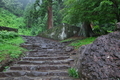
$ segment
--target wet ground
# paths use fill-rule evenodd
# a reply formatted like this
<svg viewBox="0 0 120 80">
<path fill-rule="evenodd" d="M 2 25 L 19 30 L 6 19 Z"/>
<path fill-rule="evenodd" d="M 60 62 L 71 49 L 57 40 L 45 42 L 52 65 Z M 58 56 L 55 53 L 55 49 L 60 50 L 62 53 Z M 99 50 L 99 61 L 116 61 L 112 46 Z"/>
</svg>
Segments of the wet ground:
<svg viewBox="0 0 120 80">
<path fill-rule="evenodd" d="M 65 44 L 55 41 L 39 37 L 35 37 L 26 36 L 22 37 L 24 38 L 26 42 L 23 44 L 22 45 L 23 47 L 28 49 L 30 51 L 26 52 L 26 56 L 22 58 L 17 62 L 11 66 L 10 67 L 6 72 L 0 72 L 0 80 L 77 80 L 69 77 L 67 70 L 71 67 L 74 60 L 69 58 L 71 57 L 69 55 L 67 52 L 65 52 L 64 46 L 65 48 Z M 76 79 L 78 80 L 80 79 Z"/>
</svg>

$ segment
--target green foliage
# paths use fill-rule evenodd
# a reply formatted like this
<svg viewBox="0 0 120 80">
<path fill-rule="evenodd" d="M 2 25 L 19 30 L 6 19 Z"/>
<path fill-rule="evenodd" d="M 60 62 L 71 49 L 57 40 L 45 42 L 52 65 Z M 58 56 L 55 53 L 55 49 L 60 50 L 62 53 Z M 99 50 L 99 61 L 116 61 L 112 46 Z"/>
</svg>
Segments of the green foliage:
<svg viewBox="0 0 120 80">
<path fill-rule="evenodd" d="M 115 23 L 120 21 L 120 7 L 119 9 L 120 5 L 120 0 L 87 0 L 89 1 L 83 0 L 64 0 L 64 2 L 65 8 L 61 11 L 64 13 L 63 18 L 63 23 L 67 23 L 76 25 L 80 23 L 81 22 L 89 22 L 93 23 L 97 21 L 99 22 L 98 27 L 99 25 L 100 29 L 105 31 L 106 32 L 112 31 L 114 30 L 113 27 L 115 28 L 115 26 L 107 26 L 105 25 L 108 24 Z M 108 27 L 111 29 L 113 30 L 108 30 Z M 100 26 L 103 25 L 105 26 Z M 100 33 L 101 35 L 101 32 Z"/>
<path fill-rule="evenodd" d="M 31 36 L 32 34 L 31 35 L 31 30 L 30 29 L 22 28 L 20 29 L 19 30 L 19 35 L 24 35 Z"/>
<path fill-rule="evenodd" d="M 76 50 L 77 49 L 83 45 L 91 44 L 96 38 L 97 37 L 91 37 L 81 40 L 76 41 L 71 43 L 72 44 L 68 44 L 71 46 L 75 46 Z"/>
<path fill-rule="evenodd" d="M 61 19 L 62 21 L 61 16 L 63 14 L 59 13 L 59 12 L 61 8 L 62 4 L 62 1 L 61 0 L 57 1 L 59 0 L 54 0 L 52 3 L 54 4 L 50 4 L 51 0 L 42 0 L 42 2 L 39 0 L 35 0 L 37 1 L 33 4 L 28 4 L 26 8 L 25 7 L 24 17 L 24 21 L 26 25 L 28 30 L 30 30 L 32 35 L 36 35 L 41 32 L 47 29 L 48 12 L 47 9 L 48 11 L 47 7 L 50 5 L 52 5 L 53 9 L 53 22 L 54 26 L 55 26 L 61 23 Z"/>
<path fill-rule="evenodd" d="M 71 68 L 68 70 L 69 76 L 70 76 L 74 78 L 79 78 L 79 76 L 78 72 L 75 68 Z"/>
<path fill-rule="evenodd" d="M 10 66 L 5 66 L 3 71 L 5 72 L 9 67 Z"/>
<path fill-rule="evenodd" d="M 39 8 L 38 7 L 40 7 L 36 4 L 38 3 L 34 4 L 28 4 L 26 8 L 25 7 L 24 17 L 24 21 L 26 25 L 27 26 L 23 28 L 29 30 L 31 35 L 36 35 L 41 32 L 46 28 L 45 25 L 46 27 L 47 17 L 46 12 L 43 17 L 42 15 L 41 17 L 41 13 L 43 13 L 39 10 L 38 10 Z M 38 8 L 37 10 L 36 7 L 37 7 Z"/>
<path fill-rule="evenodd" d="M 29 2 L 26 6 L 26 7 L 23 13 L 23 11 L 22 7 L 23 9 L 25 6 L 26 5 L 22 6 L 23 3 L 18 1 L 19 0 L 2 0 L 5 5 L 3 6 L 6 8 L 0 8 L 0 26 L 2 26 L 14 28 L 18 29 L 18 33 L 21 35 L 36 35 L 41 32 L 47 29 L 47 9 L 48 3 L 46 1 L 48 0 L 42 0 L 42 4 L 40 0 L 36 0 L 36 2 L 35 3 L 31 3 Z M 61 9 L 60 7 L 62 1 L 61 0 L 57 1 L 58 0 L 54 0 L 53 3 L 54 6 L 53 7 L 54 11 L 53 9 L 54 23 L 55 26 L 59 24 L 60 24 L 61 20 L 61 16 L 60 15 L 62 14 L 59 14 L 59 10 Z M 58 4 L 59 6 L 57 6 Z M 17 4 L 19 5 L 16 5 Z"/>
<path fill-rule="evenodd" d="M 120 3 L 120 0 L 116 0 L 112 1 L 108 0 L 91 0 L 87 1 L 83 0 L 64 0 L 64 4 L 66 5 L 63 11 L 65 11 L 64 17 L 64 21 L 66 21 L 70 23 L 79 23 L 81 20 L 81 22 L 86 21 L 95 21 L 95 20 L 100 22 L 102 23 L 106 23 L 110 22 L 114 20 L 117 20 L 117 17 L 120 17 L 120 16 L 118 16 L 120 13 L 120 11 L 118 7 L 115 7 L 115 5 L 118 6 L 120 6 L 120 4 L 117 3 Z"/>
<path fill-rule="evenodd" d="M 107 33 L 109 33 L 115 31 L 116 27 L 115 28 L 115 23 L 112 22 L 108 23 L 100 24 L 99 22 L 95 22 L 92 24 L 95 24 L 91 27 L 94 27 L 92 29 L 94 32 L 95 33 L 99 35 L 103 35 Z"/>
<path fill-rule="evenodd" d="M 14 28 L 18 29 L 19 36 L 20 35 L 31 35 L 31 29 L 29 29 L 25 28 L 26 24 L 24 22 L 24 18 L 22 17 L 18 17 L 13 14 L 10 12 L 2 8 L 0 8 L 0 26 L 11 27 L 9 28 Z M 37 26 L 37 28 L 38 28 L 38 27 Z"/>
<path fill-rule="evenodd" d="M 6 59 L 10 59 L 9 60 L 14 58 L 18 58 L 21 54 L 22 56 L 22 51 L 24 51 L 24 49 L 19 47 L 18 45 L 12 43 L 11 45 L 9 42 L 5 42 L 7 43 L 0 44 L 0 60 L 1 62 Z M 18 42 L 17 40 L 16 42 Z"/>
<path fill-rule="evenodd" d="M 18 34 L 14 32 L 0 31 L 0 41 L 1 39 L 0 46 L 0 62 L 4 61 L 5 60 L 10 60 L 14 58 L 18 58 L 22 53 L 24 51 L 25 51 L 23 48 L 19 47 L 21 43 L 24 43 L 23 39 L 19 36 L 18 35 Z"/>
<path fill-rule="evenodd" d="M 26 25 L 23 23 L 23 18 L 22 17 L 18 17 L 13 14 L 10 12 L 2 8 L 0 8 L 0 26 L 2 26 L 14 28 L 19 29 L 19 27 L 22 27 Z"/>
<path fill-rule="evenodd" d="M 11 32 L 4 31 L 0 31 L 0 38 L 5 39 L 9 39 L 13 38 L 18 37 L 18 34 L 14 32 L 10 31 Z"/>
</svg>

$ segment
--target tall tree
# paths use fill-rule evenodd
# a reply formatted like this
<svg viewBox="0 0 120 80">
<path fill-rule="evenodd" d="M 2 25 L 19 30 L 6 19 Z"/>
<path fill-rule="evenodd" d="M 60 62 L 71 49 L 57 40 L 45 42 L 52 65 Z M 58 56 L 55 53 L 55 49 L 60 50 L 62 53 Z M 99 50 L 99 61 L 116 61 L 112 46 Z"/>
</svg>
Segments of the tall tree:
<svg viewBox="0 0 120 80">
<path fill-rule="evenodd" d="M 61 17 L 62 13 L 61 15 L 60 11 L 61 10 L 63 5 L 62 6 L 63 2 L 62 0 L 46 0 L 47 4 L 48 16 L 48 29 L 53 28 L 51 27 L 56 26 L 61 23 Z"/>
<path fill-rule="evenodd" d="M 61 22 L 61 13 L 59 11 L 61 10 L 62 4 L 62 0 L 36 0 L 35 5 L 35 10 L 37 7 L 36 14 L 37 15 L 42 19 L 44 19 L 44 16 L 45 18 L 47 13 L 47 22 L 44 24 L 47 24 L 47 28 L 49 29 L 53 27 L 54 26 L 55 26 Z"/>
<path fill-rule="evenodd" d="M 48 26 L 48 30 L 49 29 L 53 27 L 53 18 L 52 5 L 52 0 L 47 0 L 48 6 L 47 4 L 48 16 L 48 24 L 47 22 Z"/>
<path fill-rule="evenodd" d="M 65 11 L 64 18 L 64 22 L 70 23 L 72 24 L 76 24 L 82 22 L 83 24 L 82 29 L 85 29 L 81 32 L 85 34 L 85 35 L 82 36 L 90 36 L 92 29 L 91 31 L 90 23 L 96 21 L 97 21 L 102 24 L 105 23 L 107 23 L 112 22 L 116 20 L 119 21 L 120 17 L 120 0 L 87 0 L 89 1 L 81 0 L 64 0 L 64 4 L 66 5 L 64 11 Z"/>
</svg>

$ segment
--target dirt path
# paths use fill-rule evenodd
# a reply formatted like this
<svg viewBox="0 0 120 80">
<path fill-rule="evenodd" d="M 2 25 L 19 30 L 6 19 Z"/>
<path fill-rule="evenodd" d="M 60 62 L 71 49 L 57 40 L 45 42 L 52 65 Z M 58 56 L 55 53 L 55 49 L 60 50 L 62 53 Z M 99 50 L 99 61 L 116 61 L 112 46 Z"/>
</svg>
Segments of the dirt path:
<svg viewBox="0 0 120 80">
<path fill-rule="evenodd" d="M 54 41 L 46 39 L 39 37 L 34 37 L 24 36 L 25 41 L 26 40 L 25 44 L 22 45 L 29 50 L 26 54 L 26 56 L 22 58 L 22 59 L 12 66 L 5 72 L 0 72 L 0 80 L 76 80 L 68 76 L 68 74 L 67 70 L 71 67 L 72 59 L 70 59 L 69 55 L 64 51 L 64 47 L 65 45 L 61 43 Z"/>
</svg>

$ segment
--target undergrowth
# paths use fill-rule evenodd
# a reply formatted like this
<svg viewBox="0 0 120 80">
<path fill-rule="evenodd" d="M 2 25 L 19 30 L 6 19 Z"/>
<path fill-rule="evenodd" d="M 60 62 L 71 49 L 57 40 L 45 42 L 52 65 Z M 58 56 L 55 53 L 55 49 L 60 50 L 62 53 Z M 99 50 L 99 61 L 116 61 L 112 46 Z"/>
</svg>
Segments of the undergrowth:
<svg viewBox="0 0 120 80">
<path fill-rule="evenodd" d="M 6 10 L 2 8 L 0 8 L 0 26 L 13 28 L 18 29 L 18 34 L 21 35 L 31 35 L 31 30 L 29 30 L 25 29 L 26 24 L 24 22 L 24 18 L 23 17 L 19 17 Z"/>
<path fill-rule="evenodd" d="M 2 8 L 0 8 L 0 26 L 8 27 L 13 28 L 19 29 L 20 27 L 25 26 L 25 23 L 23 21 L 24 18 L 22 17 L 18 17 L 13 14 L 10 12 Z"/>
<path fill-rule="evenodd" d="M 25 22 L 25 18 L 23 16 L 19 17 L 15 15 L 9 11 L 2 8 L 0 8 L 0 26 L 4 27 L 8 27 L 18 29 L 18 34 L 21 35 L 26 35 L 31 36 L 36 35 L 42 31 L 44 30 L 42 29 L 44 28 L 40 27 L 40 24 L 36 25 L 32 25 L 32 27 L 27 27 L 26 23 Z"/>
<path fill-rule="evenodd" d="M 21 38 L 17 33 L 14 32 L 0 31 L 0 62 L 1 62 L 7 59 L 11 60 L 15 58 L 17 58 L 21 56 L 23 51 L 25 51 L 23 48 L 19 47 L 21 43 L 24 43 L 23 38 L 22 40 L 22 36 Z"/>
</svg>

